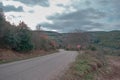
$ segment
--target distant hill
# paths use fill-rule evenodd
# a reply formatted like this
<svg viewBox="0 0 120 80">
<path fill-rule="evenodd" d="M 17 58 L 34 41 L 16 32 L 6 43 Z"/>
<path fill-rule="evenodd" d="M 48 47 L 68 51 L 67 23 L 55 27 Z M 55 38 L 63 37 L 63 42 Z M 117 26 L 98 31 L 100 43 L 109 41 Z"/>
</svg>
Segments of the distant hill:
<svg viewBox="0 0 120 80">
<path fill-rule="evenodd" d="M 108 47 L 116 49 L 120 49 L 120 31 L 112 31 L 108 32 L 90 32 L 91 36 L 92 34 L 93 43 L 101 46 Z"/>
<path fill-rule="evenodd" d="M 65 46 L 66 44 L 70 44 L 72 45 L 76 44 L 80 44 L 88 42 L 87 39 L 91 39 L 91 43 L 99 46 L 107 47 L 115 49 L 120 49 L 120 31 L 116 31 L 118 30 L 114 31 L 110 31 L 108 32 L 102 31 L 87 32 L 79 33 L 81 34 L 77 33 L 59 33 L 51 31 L 42 31 L 42 33 L 47 34 L 50 38 L 55 40 L 58 44 Z"/>
<path fill-rule="evenodd" d="M 40 34 L 44 34 L 48 35 L 49 38 L 56 41 L 58 43 L 56 44 L 62 45 L 63 41 L 62 43 L 63 35 L 64 34 L 60 33 L 51 31 L 33 31 L 35 32 L 39 32 Z"/>
</svg>

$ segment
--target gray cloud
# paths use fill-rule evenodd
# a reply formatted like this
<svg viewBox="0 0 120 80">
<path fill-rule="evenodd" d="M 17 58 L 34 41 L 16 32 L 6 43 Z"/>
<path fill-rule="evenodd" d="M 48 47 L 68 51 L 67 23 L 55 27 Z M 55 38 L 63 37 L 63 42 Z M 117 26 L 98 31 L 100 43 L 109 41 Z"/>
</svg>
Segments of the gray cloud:
<svg viewBox="0 0 120 80">
<path fill-rule="evenodd" d="M 92 3 L 90 1 L 86 0 L 85 3 L 86 5 L 90 6 Z"/>
<path fill-rule="evenodd" d="M 20 6 L 17 8 L 11 5 L 3 6 L 3 3 L 0 3 L 0 8 L 1 8 L 6 12 L 14 11 L 15 12 L 23 12 L 24 11 L 22 6 Z"/>
<path fill-rule="evenodd" d="M 112 1 L 111 5 L 113 2 L 113 7 L 115 8 L 113 8 L 115 12 L 115 14 L 118 20 L 118 17 L 120 20 L 120 0 L 112 0 Z"/>
<path fill-rule="evenodd" d="M 118 20 L 118 17 L 120 20 L 120 6 L 119 8 L 120 4 L 120 0 L 98 0 L 97 3 L 100 3 L 100 8 L 101 6 L 103 10 L 106 11 L 109 16 L 107 17 L 111 17 Z"/>
<path fill-rule="evenodd" d="M 111 2 L 107 0 L 98 0 L 100 4 L 104 5 L 102 6 L 107 5 Z"/>
<path fill-rule="evenodd" d="M 62 14 L 62 15 L 57 14 L 52 16 L 48 16 L 48 19 L 51 20 L 56 20 L 54 21 L 59 20 L 67 20 L 70 21 L 68 20 L 72 21 L 74 20 L 75 21 L 77 20 L 82 21 L 88 19 L 99 19 L 104 17 L 107 15 L 103 12 L 101 12 L 95 9 L 91 8 L 86 8 L 88 9 L 78 10 L 78 11 L 66 14 Z"/>
<path fill-rule="evenodd" d="M 118 25 L 113 26 L 118 29 L 119 27 L 120 29 L 120 24 L 116 24 Z"/>
<path fill-rule="evenodd" d="M 35 5 L 39 5 L 45 7 L 49 7 L 50 3 L 49 5 L 49 0 L 13 0 L 15 1 L 19 1 L 27 5 L 34 6 Z"/>
<path fill-rule="evenodd" d="M 95 27 L 104 27 L 103 23 L 92 23 L 91 25 Z"/>
<path fill-rule="evenodd" d="M 105 26 L 103 24 L 98 22 L 94 22 L 94 20 L 97 20 L 102 18 L 106 16 L 107 15 L 103 12 L 101 12 L 93 8 L 89 8 L 85 9 L 74 12 L 66 14 L 58 15 L 58 14 L 51 16 L 48 17 L 48 19 L 53 21 L 54 23 L 55 24 L 43 23 L 42 25 L 48 28 L 59 29 L 61 31 L 65 31 L 63 30 L 68 31 L 70 31 L 75 29 L 79 29 L 78 28 L 82 30 L 88 30 L 92 28 L 100 27 L 104 28 L 101 26 Z"/>
<path fill-rule="evenodd" d="M 67 9 L 67 12 L 60 13 L 62 14 L 57 13 L 47 17 L 47 19 L 53 21 L 53 24 L 47 23 L 41 23 L 41 25 L 49 29 L 55 29 L 61 31 L 66 32 L 70 31 L 74 29 L 89 30 L 105 30 L 120 29 L 120 25 L 115 25 L 120 22 L 120 7 L 119 9 L 120 4 L 120 0 L 70 0 L 71 2 L 71 4 L 64 4 L 60 3 L 56 4 L 57 7 L 61 7 L 65 9 L 66 12 Z M 26 6 L 31 7 L 37 5 L 45 7 L 49 7 L 51 4 L 50 5 L 49 0 L 13 0 L 16 1 L 21 2 L 25 4 Z M 2 6 L 4 5 L 0 3 L 0 7 L 4 9 L 7 12 L 12 10 L 13 11 L 23 11 L 23 8 L 21 7 L 15 8 L 15 7 L 10 5 L 6 6 Z M 30 10 L 29 13 L 34 14 L 34 10 Z M 75 9 L 76 11 L 74 12 L 70 9 Z M 37 17 L 36 15 L 35 17 Z"/>
<path fill-rule="evenodd" d="M 34 10 L 29 10 L 28 12 L 30 13 L 34 13 Z"/>
<path fill-rule="evenodd" d="M 82 30 L 95 30 L 93 29 L 100 30 L 111 30 L 120 29 L 120 25 L 116 26 L 112 23 L 117 22 L 119 22 L 120 20 L 120 7 L 119 9 L 120 4 L 120 0 L 95 0 L 89 1 L 91 0 L 87 0 L 84 2 L 84 6 L 83 3 L 81 7 L 80 3 L 81 5 L 80 1 L 76 0 L 77 1 L 73 0 L 76 2 L 71 5 L 69 5 L 73 7 L 73 8 L 77 9 L 77 11 L 72 13 L 59 15 L 60 14 L 52 15 L 54 16 L 49 16 L 48 19 L 53 21 L 55 23 L 51 25 L 52 24 L 47 24 L 47 26 L 44 22 L 43 26 L 44 25 L 48 27 L 50 26 L 51 28 L 58 29 L 62 31 L 63 30 L 68 31 L 74 29 L 78 29 L 78 28 Z M 60 7 L 70 8 L 69 7 L 69 6 L 65 6 L 61 4 L 57 5 Z M 92 8 L 89 8 L 90 7 Z M 110 26 L 112 27 L 109 27 Z"/>
<path fill-rule="evenodd" d="M 99 19 L 100 19 L 104 17 L 105 17 L 106 14 L 95 9 L 91 8 L 86 8 L 88 9 L 85 9 L 74 12 L 67 14 L 57 15 L 57 14 L 53 16 L 49 16 L 48 19 L 53 21 L 54 23 L 55 24 L 43 23 L 42 25 L 48 28 L 56 29 L 62 31 L 70 31 L 74 29 L 78 29 L 78 28 L 82 30 L 88 30 L 91 28 L 89 27 L 94 28 L 105 26 L 101 23 L 95 22 L 93 21 Z"/>
</svg>

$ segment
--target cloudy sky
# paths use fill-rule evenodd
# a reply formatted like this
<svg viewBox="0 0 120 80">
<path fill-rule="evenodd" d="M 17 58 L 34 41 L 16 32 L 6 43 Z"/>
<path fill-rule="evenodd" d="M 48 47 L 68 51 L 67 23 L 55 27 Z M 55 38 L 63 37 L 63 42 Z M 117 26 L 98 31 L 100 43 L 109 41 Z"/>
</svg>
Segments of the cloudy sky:
<svg viewBox="0 0 120 80">
<path fill-rule="evenodd" d="M 83 30 L 88 31 L 105 31 L 116 30 L 120 30 L 120 0 L 0 0 L 0 8 L 2 8 L 3 9 L 6 16 L 6 19 L 12 23 L 17 24 L 21 21 L 24 21 L 31 29 L 35 29 L 36 28 L 35 26 L 39 24 L 40 25 L 42 25 L 42 29 L 47 30 L 62 32 L 67 32 L 72 31 L 75 29 Z"/>
</svg>

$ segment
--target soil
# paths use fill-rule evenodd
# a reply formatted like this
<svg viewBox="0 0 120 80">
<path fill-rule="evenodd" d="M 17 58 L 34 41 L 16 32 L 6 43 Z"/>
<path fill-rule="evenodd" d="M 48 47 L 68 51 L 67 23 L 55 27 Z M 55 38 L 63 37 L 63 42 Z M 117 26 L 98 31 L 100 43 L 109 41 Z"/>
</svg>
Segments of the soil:
<svg viewBox="0 0 120 80">
<path fill-rule="evenodd" d="M 53 51 L 49 51 L 49 52 L 42 50 L 36 50 L 26 53 L 21 53 L 10 50 L 4 49 L 0 49 L 0 63 L 12 62 L 13 61 L 25 59 L 35 57 L 44 55 L 49 54 L 55 52 Z"/>
<path fill-rule="evenodd" d="M 100 74 L 98 78 L 97 76 L 97 80 L 120 80 L 120 57 L 114 56 L 109 56 L 107 57 L 108 61 L 108 69 L 107 73 Z"/>
</svg>

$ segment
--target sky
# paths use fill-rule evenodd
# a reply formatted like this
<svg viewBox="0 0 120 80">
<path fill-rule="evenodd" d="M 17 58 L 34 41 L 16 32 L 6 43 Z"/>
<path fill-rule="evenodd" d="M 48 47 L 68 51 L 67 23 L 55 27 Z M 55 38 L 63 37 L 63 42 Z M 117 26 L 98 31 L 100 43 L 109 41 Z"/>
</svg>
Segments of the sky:
<svg viewBox="0 0 120 80">
<path fill-rule="evenodd" d="M 35 30 L 37 25 L 41 25 L 41 27 L 43 30 L 61 32 L 69 32 L 74 30 L 93 31 L 107 31 L 116 30 L 120 30 L 120 0 L 0 0 L 0 8 L 2 8 L 5 14 L 6 18 L 6 20 L 13 24 L 14 24 L 18 25 L 20 21 L 24 21 L 31 29 Z"/>
</svg>

